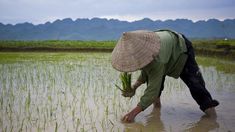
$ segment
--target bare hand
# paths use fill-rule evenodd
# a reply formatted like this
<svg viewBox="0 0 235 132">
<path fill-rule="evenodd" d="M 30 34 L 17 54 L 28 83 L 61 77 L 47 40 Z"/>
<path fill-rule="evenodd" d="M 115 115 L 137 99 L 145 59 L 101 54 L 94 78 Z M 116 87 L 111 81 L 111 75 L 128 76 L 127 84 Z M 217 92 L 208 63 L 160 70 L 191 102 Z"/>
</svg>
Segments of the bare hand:
<svg viewBox="0 0 235 132">
<path fill-rule="evenodd" d="M 121 120 L 126 123 L 130 123 L 134 121 L 134 119 L 138 113 L 139 114 L 142 110 L 143 109 L 139 106 L 138 106 L 135 108 L 130 112 L 124 116 Z"/>
<path fill-rule="evenodd" d="M 131 91 L 133 92 L 122 92 L 122 96 L 127 97 L 131 97 L 135 95 L 135 90 Z"/>
<path fill-rule="evenodd" d="M 130 123 L 133 122 L 136 115 L 132 112 L 130 112 L 124 116 L 121 120 L 126 123 Z"/>
</svg>

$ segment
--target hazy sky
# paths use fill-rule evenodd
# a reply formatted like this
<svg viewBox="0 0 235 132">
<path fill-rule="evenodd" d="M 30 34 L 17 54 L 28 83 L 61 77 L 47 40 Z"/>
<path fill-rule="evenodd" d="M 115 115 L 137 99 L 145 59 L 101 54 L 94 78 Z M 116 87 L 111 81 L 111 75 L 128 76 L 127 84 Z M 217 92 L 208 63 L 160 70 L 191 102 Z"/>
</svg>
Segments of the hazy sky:
<svg viewBox="0 0 235 132">
<path fill-rule="evenodd" d="M 109 18 L 113 18 L 123 20 L 132 21 L 137 20 L 148 17 L 154 20 L 161 20 L 181 18 L 185 18 L 190 19 L 194 21 L 201 20 L 206 20 L 212 18 L 223 20 L 228 18 L 233 19 L 235 18 L 235 0 L 0 0 L 0 22 L 4 23 L 4 24 L 8 23 L 15 24 L 15 23 L 30 22 L 35 24 L 44 23 L 48 21 L 53 21 L 57 19 L 72 18 L 74 21 L 78 18 L 91 18 L 96 17 Z"/>
</svg>

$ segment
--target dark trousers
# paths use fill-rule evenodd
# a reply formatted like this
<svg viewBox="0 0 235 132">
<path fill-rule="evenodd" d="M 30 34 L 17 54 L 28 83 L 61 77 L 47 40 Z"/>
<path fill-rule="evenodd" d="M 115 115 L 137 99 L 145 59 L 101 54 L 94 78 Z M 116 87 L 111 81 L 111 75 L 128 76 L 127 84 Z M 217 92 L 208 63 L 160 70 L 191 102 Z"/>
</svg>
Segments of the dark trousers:
<svg viewBox="0 0 235 132">
<path fill-rule="evenodd" d="M 188 58 L 181 74 L 180 77 L 187 86 L 188 87 L 193 98 L 197 103 L 200 107 L 201 110 L 204 111 L 208 108 L 217 106 L 218 104 L 219 106 L 219 102 L 215 100 L 213 100 L 210 94 L 206 88 L 205 87 L 205 83 L 199 68 L 197 63 L 195 59 L 195 55 L 194 50 L 192 46 L 192 43 L 183 35 L 184 38 L 186 43 L 187 49 L 188 50 L 186 54 L 188 55 Z M 162 81 L 161 89 L 160 91 L 159 98 L 161 94 L 161 93 L 164 88 L 164 86 L 165 76 Z"/>
</svg>

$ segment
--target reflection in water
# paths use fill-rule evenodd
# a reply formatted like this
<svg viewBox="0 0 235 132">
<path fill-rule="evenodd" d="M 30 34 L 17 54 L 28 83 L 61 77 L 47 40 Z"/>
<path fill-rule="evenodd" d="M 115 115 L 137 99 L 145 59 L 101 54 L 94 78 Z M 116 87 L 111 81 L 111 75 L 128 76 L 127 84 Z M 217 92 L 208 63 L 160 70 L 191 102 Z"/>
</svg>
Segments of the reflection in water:
<svg viewBox="0 0 235 132">
<path fill-rule="evenodd" d="M 202 116 L 200 120 L 197 122 L 193 124 L 192 124 L 190 128 L 186 129 L 186 131 L 195 132 L 206 132 L 214 130 L 217 128 L 219 128 L 219 125 L 216 120 L 217 118 L 210 117 L 203 115 L 205 116 Z"/>
<path fill-rule="evenodd" d="M 143 132 L 147 132 L 160 131 L 158 132 L 164 131 L 168 131 L 165 127 L 163 122 L 161 119 L 161 109 L 159 108 L 154 108 L 150 114 L 146 116 L 138 116 L 134 123 L 129 123 L 131 124 L 125 123 L 124 124 L 125 128 L 124 131 L 127 132 L 139 132 L 139 131 Z M 205 115 L 202 115 L 199 121 L 190 123 L 186 123 L 190 125 L 185 126 L 185 130 L 182 129 L 184 131 L 197 132 L 201 132 L 216 131 L 220 127 L 218 122 L 217 121 L 217 117 L 209 117 Z M 176 131 L 180 130 L 180 128 L 176 129 L 174 130 Z M 173 122 L 175 123 L 180 124 L 180 122 Z M 165 124 L 168 125 L 170 124 Z M 172 129 L 171 130 L 172 132 Z"/>
<path fill-rule="evenodd" d="M 160 131 L 184 131 L 197 132 L 220 131 L 227 131 L 234 130 L 232 124 L 234 117 L 230 115 L 232 113 L 227 113 L 229 111 L 233 111 L 235 107 L 231 101 L 225 101 L 227 100 L 234 99 L 234 90 L 232 86 L 234 86 L 234 75 L 224 74 L 219 72 L 212 68 L 207 68 L 201 67 L 204 75 L 205 80 L 207 84 L 207 88 L 213 93 L 213 96 L 221 102 L 220 106 L 216 108 L 218 111 L 218 118 L 212 118 L 205 116 L 203 112 L 199 109 L 197 104 L 195 103 L 190 94 L 187 87 L 183 83 L 182 81 L 168 78 L 165 84 L 165 88 L 163 92 L 162 99 L 162 103 L 163 105 L 161 109 L 148 109 L 147 112 L 145 111 L 139 116 L 136 117 L 135 123 L 127 124 L 123 124 L 125 128 L 123 129 L 126 131 L 131 131 L 135 132 L 141 131 L 145 132 Z M 224 91 L 228 90 L 228 92 Z M 220 109 L 225 108 L 227 109 Z"/>
<path fill-rule="evenodd" d="M 200 117 L 204 114 L 198 107 L 198 106 L 191 96 L 189 90 L 186 86 L 180 79 L 166 78 L 165 87 L 161 97 L 162 105 L 161 109 L 153 109 L 153 105 L 136 117 L 135 123 L 127 124 L 120 123 L 120 117 L 132 108 L 136 106 L 144 92 L 146 85 L 136 91 L 136 95 L 130 100 L 122 97 L 120 91 L 114 87 L 114 84 L 120 84 L 119 73 L 112 68 L 110 62 L 110 53 L 48 53 L 40 54 L 40 59 L 33 59 L 26 56 L 38 56 L 38 53 L 0 53 L 4 59 L 0 61 L 0 131 L 90 131 L 132 131 L 136 132 L 141 131 L 145 132 L 170 131 L 176 132 L 189 131 L 215 131 L 224 132 L 235 131 L 235 104 L 233 100 L 235 100 L 235 73 L 225 73 L 218 71 L 213 67 L 200 67 L 205 81 L 207 89 L 211 92 L 212 96 L 220 102 L 220 105 L 216 108 L 218 117 L 215 119 Z M 133 80 L 137 78 L 139 74 L 134 72 Z M 14 56 L 19 58 L 15 60 Z"/>
<path fill-rule="evenodd" d="M 138 132 L 139 131 L 148 132 L 157 131 L 155 130 L 162 132 L 160 131 L 165 131 L 164 125 L 161 119 L 161 109 L 159 108 L 153 108 L 150 114 L 146 116 L 141 116 L 141 117 L 139 116 L 138 118 L 138 115 L 135 123 L 129 123 L 131 124 L 126 123 L 124 124 L 125 128 L 124 132 L 125 131 L 129 131 L 127 132 L 131 131 L 136 132 L 136 131 Z"/>
</svg>

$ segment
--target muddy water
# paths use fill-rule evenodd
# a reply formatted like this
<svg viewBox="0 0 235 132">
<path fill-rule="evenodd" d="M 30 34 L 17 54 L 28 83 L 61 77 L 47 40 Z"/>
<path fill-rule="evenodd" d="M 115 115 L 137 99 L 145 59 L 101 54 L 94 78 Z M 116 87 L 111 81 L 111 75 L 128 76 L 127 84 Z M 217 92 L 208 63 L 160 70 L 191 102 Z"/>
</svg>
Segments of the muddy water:
<svg viewBox="0 0 235 132">
<path fill-rule="evenodd" d="M 162 107 L 157 109 L 152 106 L 138 116 L 133 124 L 125 124 L 126 130 L 135 131 L 140 131 L 138 130 L 147 131 L 153 131 L 157 130 L 162 131 L 193 131 L 197 132 L 206 131 L 235 131 L 235 113 L 234 115 L 235 108 L 235 104 L 233 101 L 235 98 L 235 78 L 234 74 L 224 74 L 216 70 L 212 67 L 206 67 L 200 66 L 206 83 L 207 88 L 210 92 L 212 96 L 220 102 L 220 105 L 216 108 L 217 112 L 217 118 L 209 118 L 205 116 L 203 112 L 200 111 L 197 105 L 190 95 L 189 91 L 185 85 L 182 81 L 169 78 L 166 81 L 165 88 L 161 98 L 162 100 Z"/>
<path fill-rule="evenodd" d="M 151 106 L 137 116 L 134 123 L 127 124 L 120 122 L 120 118 L 132 108 L 136 106 L 146 87 L 145 85 L 141 86 L 137 91 L 135 96 L 131 99 L 127 99 L 121 96 L 120 91 L 115 88 L 114 84 L 120 85 L 120 81 L 118 77 L 119 73 L 112 68 L 110 64 L 110 53 L 12 53 L 0 53 L 0 131 L 134 131 L 144 131 L 148 132 L 155 131 L 229 131 L 235 131 L 235 102 L 235 74 L 218 71 L 215 67 L 211 67 L 200 65 L 201 70 L 208 89 L 213 97 L 219 101 L 220 105 L 216 108 L 218 117 L 213 119 L 204 116 L 204 113 L 200 111 L 198 106 L 192 98 L 186 85 L 179 79 L 166 78 L 165 87 L 161 97 L 162 107 L 157 109 Z M 137 72 L 133 74 L 135 80 L 139 73 Z M 235 62 L 227 62 L 230 64 Z"/>
</svg>

